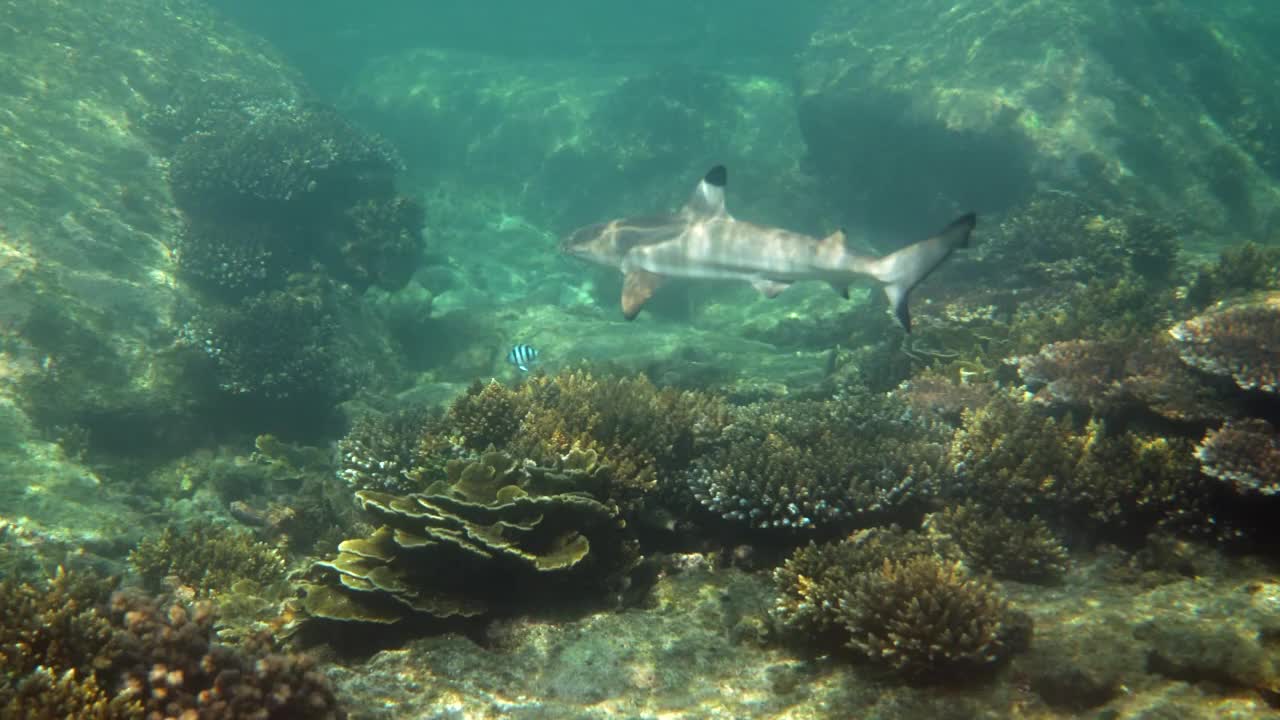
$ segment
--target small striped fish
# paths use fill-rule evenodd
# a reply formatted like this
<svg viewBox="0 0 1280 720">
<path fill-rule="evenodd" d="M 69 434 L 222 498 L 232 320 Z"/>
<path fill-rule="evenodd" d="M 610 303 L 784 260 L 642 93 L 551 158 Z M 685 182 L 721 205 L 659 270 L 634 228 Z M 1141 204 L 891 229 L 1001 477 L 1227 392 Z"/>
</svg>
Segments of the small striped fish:
<svg viewBox="0 0 1280 720">
<path fill-rule="evenodd" d="M 506 356 L 507 361 L 514 365 L 522 372 L 529 372 L 530 366 L 534 364 L 539 354 L 538 349 L 526 344 L 515 344 Z"/>
</svg>

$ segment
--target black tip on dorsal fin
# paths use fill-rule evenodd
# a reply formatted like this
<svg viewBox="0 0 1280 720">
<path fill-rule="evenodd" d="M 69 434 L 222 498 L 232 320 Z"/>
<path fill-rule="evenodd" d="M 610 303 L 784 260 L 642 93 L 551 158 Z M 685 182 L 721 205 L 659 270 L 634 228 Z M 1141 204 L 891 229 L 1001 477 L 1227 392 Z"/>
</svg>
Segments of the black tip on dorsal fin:
<svg viewBox="0 0 1280 720">
<path fill-rule="evenodd" d="M 713 186 L 722 188 L 727 186 L 727 168 L 723 165 L 717 165 L 710 169 L 704 177 L 705 182 Z"/>
</svg>

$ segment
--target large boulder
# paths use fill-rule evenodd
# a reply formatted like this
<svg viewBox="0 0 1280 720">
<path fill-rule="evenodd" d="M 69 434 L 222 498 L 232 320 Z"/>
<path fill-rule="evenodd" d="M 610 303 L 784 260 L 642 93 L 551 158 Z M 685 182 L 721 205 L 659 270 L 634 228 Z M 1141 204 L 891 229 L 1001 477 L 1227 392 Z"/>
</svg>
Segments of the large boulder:
<svg viewBox="0 0 1280 720">
<path fill-rule="evenodd" d="M 1275 125 L 1280 98 L 1271 91 L 1280 61 L 1264 39 L 1280 31 L 1280 19 L 1273 10 L 1220 11 L 1182 0 L 1137 4 L 1119 1 L 1048 3 L 1003 2 L 969 5 L 940 0 L 909 3 L 875 0 L 835 5 L 799 56 L 799 116 L 814 168 L 833 199 L 885 229 L 923 231 L 965 208 L 989 213 L 1017 206 L 1039 186 L 1138 204 L 1148 210 L 1182 216 L 1187 226 L 1214 235 L 1256 236 L 1280 228 L 1280 131 Z"/>
</svg>

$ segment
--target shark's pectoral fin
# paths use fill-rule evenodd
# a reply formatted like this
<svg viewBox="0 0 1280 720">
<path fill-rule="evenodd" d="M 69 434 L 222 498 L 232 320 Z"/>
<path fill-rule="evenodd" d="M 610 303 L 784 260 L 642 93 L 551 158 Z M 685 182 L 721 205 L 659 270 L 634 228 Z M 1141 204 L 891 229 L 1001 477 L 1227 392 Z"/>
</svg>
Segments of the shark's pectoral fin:
<svg viewBox="0 0 1280 720">
<path fill-rule="evenodd" d="M 765 278 L 758 278 L 751 281 L 752 286 L 758 291 L 766 297 L 771 299 L 775 297 L 790 286 L 790 283 L 776 281 Z"/>
<path fill-rule="evenodd" d="M 621 299 L 621 304 L 624 318 L 628 320 L 634 319 L 642 307 L 662 283 L 663 279 L 660 275 L 641 270 L 629 272 L 625 275 Z"/>
</svg>

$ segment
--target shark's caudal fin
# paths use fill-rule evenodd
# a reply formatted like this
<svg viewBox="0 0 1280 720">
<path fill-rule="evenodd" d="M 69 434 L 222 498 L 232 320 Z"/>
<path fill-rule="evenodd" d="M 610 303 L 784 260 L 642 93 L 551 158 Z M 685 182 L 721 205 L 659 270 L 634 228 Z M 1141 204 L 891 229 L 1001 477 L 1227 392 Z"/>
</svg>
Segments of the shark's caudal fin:
<svg viewBox="0 0 1280 720">
<path fill-rule="evenodd" d="M 910 333 L 911 323 L 908 302 L 910 292 L 934 270 L 944 262 L 956 248 L 967 247 L 970 235 L 976 224 L 976 215 L 971 212 L 956 219 L 936 235 L 866 264 L 866 271 L 882 283 L 896 319 L 906 331 Z"/>
</svg>

